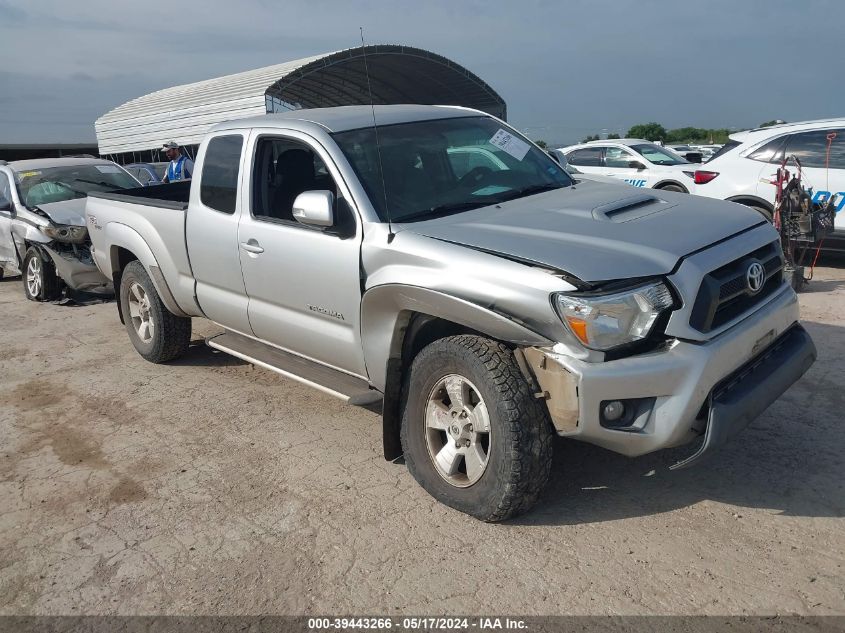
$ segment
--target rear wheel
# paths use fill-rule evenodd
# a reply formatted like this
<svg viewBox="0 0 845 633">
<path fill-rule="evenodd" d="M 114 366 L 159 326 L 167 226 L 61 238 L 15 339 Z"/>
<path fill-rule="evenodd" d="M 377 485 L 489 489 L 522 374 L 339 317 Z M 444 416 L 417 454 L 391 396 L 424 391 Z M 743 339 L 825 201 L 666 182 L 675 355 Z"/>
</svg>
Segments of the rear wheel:
<svg viewBox="0 0 845 633">
<path fill-rule="evenodd" d="M 666 191 L 670 191 L 682 193 L 689 193 L 682 186 L 674 184 L 667 184 L 660 187 L 659 189 Z"/>
<path fill-rule="evenodd" d="M 47 255 L 42 258 L 41 251 L 31 246 L 27 251 L 24 258 L 22 279 L 26 298 L 33 301 L 49 301 L 57 299 L 61 292 L 60 281 L 56 273 L 54 265 Z"/>
<path fill-rule="evenodd" d="M 407 382 L 401 436 L 405 459 L 412 476 L 438 501 L 485 521 L 500 521 L 528 510 L 536 501 L 548 478 L 551 464 L 553 435 L 548 414 L 542 402 L 534 397 L 514 358 L 512 351 L 502 344 L 479 336 L 463 335 L 441 339 L 424 348 L 414 360 Z"/>
<path fill-rule="evenodd" d="M 164 306 L 149 276 L 141 263 L 136 260 L 128 264 L 121 278 L 120 291 L 121 308 L 129 338 L 140 355 L 150 362 L 161 363 L 176 359 L 185 353 L 189 345 L 191 332 L 191 319 L 174 315 Z"/>
</svg>

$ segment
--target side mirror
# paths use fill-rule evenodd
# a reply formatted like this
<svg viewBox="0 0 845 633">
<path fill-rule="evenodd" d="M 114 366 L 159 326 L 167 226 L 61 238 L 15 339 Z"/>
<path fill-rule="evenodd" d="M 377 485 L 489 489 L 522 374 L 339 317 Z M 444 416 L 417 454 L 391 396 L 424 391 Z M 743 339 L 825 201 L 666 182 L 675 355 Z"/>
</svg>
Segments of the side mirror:
<svg viewBox="0 0 845 633">
<path fill-rule="evenodd" d="M 330 227 L 334 225 L 334 196 L 332 192 L 320 190 L 321 191 L 307 191 L 298 195 L 293 203 L 292 214 L 297 221 L 305 225 L 320 227 Z"/>
<path fill-rule="evenodd" d="M 629 161 L 628 163 L 628 167 L 631 168 L 639 170 L 644 170 L 645 166 L 642 162 L 638 161 Z"/>
<path fill-rule="evenodd" d="M 685 156 L 686 160 L 692 163 L 699 164 L 703 162 L 703 154 L 699 152 L 687 152 Z"/>
</svg>

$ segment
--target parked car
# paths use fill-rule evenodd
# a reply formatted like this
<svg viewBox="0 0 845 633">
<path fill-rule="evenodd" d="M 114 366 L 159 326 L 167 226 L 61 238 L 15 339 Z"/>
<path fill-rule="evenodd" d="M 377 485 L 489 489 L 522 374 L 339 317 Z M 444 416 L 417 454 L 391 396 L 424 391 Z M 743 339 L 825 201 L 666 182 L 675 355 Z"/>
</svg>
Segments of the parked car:
<svg viewBox="0 0 845 633">
<path fill-rule="evenodd" d="M 696 167 L 676 154 L 653 143 L 639 139 L 618 139 L 592 142 L 560 148 L 566 156 L 569 163 L 585 174 L 595 174 L 613 177 L 637 187 L 643 187 L 688 193 L 693 189 L 693 174 Z"/>
<path fill-rule="evenodd" d="M 93 158 L 51 158 L 0 163 L 0 272 L 22 273 L 25 294 L 29 300 L 44 301 L 59 298 L 63 284 L 72 289 L 109 295 L 112 291 L 111 279 L 100 274 L 91 257 L 84 215 L 85 196 L 92 191 L 107 191 L 140 187 L 140 183 L 112 161 Z"/>
<path fill-rule="evenodd" d="M 691 146 L 695 149 L 701 152 L 703 157 L 703 162 L 710 160 L 723 146 L 719 144 L 709 144 L 707 145 L 699 145 Z"/>
<path fill-rule="evenodd" d="M 690 163 L 699 163 L 703 162 L 703 153 L 699 150 L 689 145 L 683 144 L 685 145 L 666 145 L 665 148 L 671 150 Z"/>
<path fill-rule="evenodd" d="M 776 187 L 771 184 L 784 157 L 789 159 L 788 169 L 794 173 L 797 168 L 791 157 L 798 158 L 802 167 L 802 182 L 811 192 L 813 202 L 821 202 L 835 195 L 837 211 L 834 222 L 834 233 L 824 241 L 827 249 L 845 250 L 845 215 L 841 212 L 845 205 L 845 119 L 840 118 L 778 125 L 731 134 L 729 142 L 705 165 L 695 172 L 696 194 L 739 203 L 756 209 L 770 220 L 774 209 Z"/>
<path fill-rule="evenodd" d="M 602 182 L 608 184 L 628 185 L 629 183 L 611 177 L 598 174 L 586 174 L 580 171 L 575 167 L 568 163 L 566 156 L 561 149 L 547 149 L 547 154 L 560 164 L 567 174 L 571 176 L 576 182 L 585 181 Z"/>
<path fill-rule="evenodd" d="M 644 193 L 601 182 L 578 186 L 551 158 L 503 122 L 481 112 L 455 107 L 396 105 L 301 110 L 215 125 L 201 144 L 193 181 L 145 189 L 143 196 L 91 193 L 85 208 L 98 267 L 117 284 L 119 315 L 138 354 L 152 362 L 163 363 L 185 354 L 191 339 L 191 317 L 206 317 L 226 330 L 208 341 L 208 345 L 356 404 L 382 400 L 383 448 L 387 460 L 402 456 L 415 479 L 439 501 L 486 521 L 501 520 L 530 508 L 549 477 L 554 434 L 596 444 L 629 456 L 703 440 L 677 467 L 692 465 L 743 428 L 804 373 L 817 356 L 813 343 L 798 321 L 797 297 L 782 275 L 782 255 L 775 229 L 754 211 L 667 191 Z M 477 153 L 496 158 L 468 169 L 464 159 Z"/>
<path fill-rule="evenodd" d="M 167 162 L 156 162 L 154 163 L 133 163 L 125 166 L 125 168 L 130 174 L 141 182 L 145 186 L 149 186 L 162 183 L 168 164 Z"/>
</svg>

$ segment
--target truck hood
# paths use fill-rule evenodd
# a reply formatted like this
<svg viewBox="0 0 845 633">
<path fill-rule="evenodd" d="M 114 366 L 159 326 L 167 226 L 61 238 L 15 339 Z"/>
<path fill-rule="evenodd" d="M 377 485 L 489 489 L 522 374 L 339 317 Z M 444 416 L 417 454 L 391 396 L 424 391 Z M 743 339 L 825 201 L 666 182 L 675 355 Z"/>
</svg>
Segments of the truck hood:
<svg viewBox="0 0 845 633">
<path fill-rule="evenodd" d="M 673 192 L 654 191 L 646 193 L 630 188 L 583 181 L 575 187 L 565 188 L 431 220 L 401 224 L 396 227 L 432 238 L 550 267 L 570 274 L 586 282 L 594 282 L 669 274 L 682 257 L 765 222 L 758 212 L 738 204 Z"/>
<path fill-rule="evenodd" d="M 41 204 L 37 205 L 37 208 L 44 212 L 49 217 L 52 222 L 56 224 L 76 226 L 85 226 L 85 198 L 79 198 L 57 202 Z"/>
</svg>

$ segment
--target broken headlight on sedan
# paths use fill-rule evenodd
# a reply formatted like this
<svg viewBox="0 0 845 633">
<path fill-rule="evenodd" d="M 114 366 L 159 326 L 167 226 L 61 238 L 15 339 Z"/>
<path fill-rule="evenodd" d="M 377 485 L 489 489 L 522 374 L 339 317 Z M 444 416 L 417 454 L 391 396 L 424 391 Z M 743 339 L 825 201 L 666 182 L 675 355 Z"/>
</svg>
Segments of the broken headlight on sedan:
<svg viewBox="0 0 845 633">
<path fill-rule="evenodd" d="M 639 341 L 648 337 L 661 314 L 672 308 L 674 302 L 671 292 L 662 281 L 611 294 L 586 295 L 582 294 L 554 294 L 554 303 L 560 316 L 572 334 L 587 348 L 604 351 Z"/>
<path fill-rule="evenodd" d="M 85 242 L 88 236 L 87 228 L 83 226 L 59 225 L 52 224 L 47 226 L 41 227 L 41 231 L 46 235 L 52 239 L 61 242 L 78 244 Z"/>
</svg>

